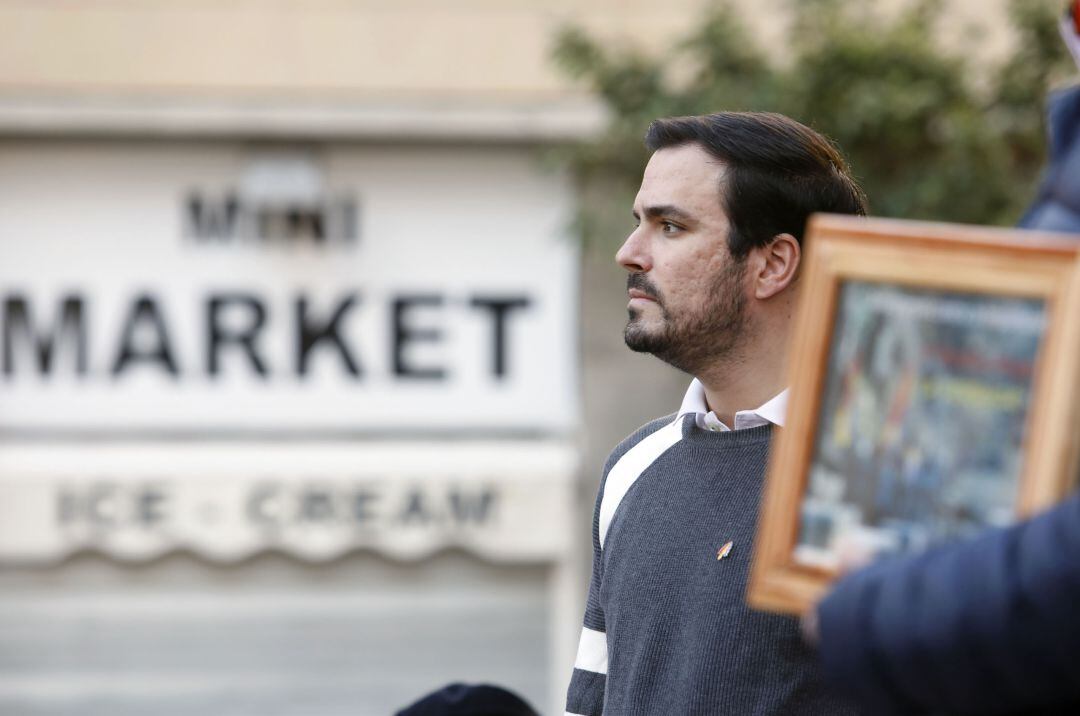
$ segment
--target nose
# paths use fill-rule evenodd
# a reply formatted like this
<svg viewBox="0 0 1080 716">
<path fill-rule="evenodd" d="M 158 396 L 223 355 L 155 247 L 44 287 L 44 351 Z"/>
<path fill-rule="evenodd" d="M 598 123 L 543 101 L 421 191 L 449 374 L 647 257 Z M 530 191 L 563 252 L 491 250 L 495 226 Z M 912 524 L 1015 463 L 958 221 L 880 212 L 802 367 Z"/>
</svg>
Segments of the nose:
<svg viewBox="0 0 1080 716">
<path fill-rule="evenodd" d="M 616 254 L 615 259 L 618 264 L 632 273 L 641 273 L 649 271 L 652 266 L 650 257 L 647 251 L 646 241 L 642 235 L 642 227 L 637 227 L 626 239 Z"/>
</svg>

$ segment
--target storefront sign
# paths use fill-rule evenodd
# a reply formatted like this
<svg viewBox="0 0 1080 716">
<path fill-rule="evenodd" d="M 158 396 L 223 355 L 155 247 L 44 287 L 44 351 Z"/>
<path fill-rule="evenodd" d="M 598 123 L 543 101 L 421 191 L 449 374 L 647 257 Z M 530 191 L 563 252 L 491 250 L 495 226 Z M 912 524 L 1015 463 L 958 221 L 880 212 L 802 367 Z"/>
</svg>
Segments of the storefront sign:
<svg viewBox="0 0 1080 716">
<path fill-rule="evenodd" d="M 0 561 L 52 561 L 81 550 L 96 550 L 121 559 L 146 559 L 177 550 L 189 550 L 213 560 L 236 560 L 264 550 L 279 550 L 308 559 L 329 559 L 355 549 L 373 550 L 398 559 L 417 559 L 449 546 L 467 549 L 492 560 L 539 561 L 557 559 L 569 546 L 573 513 L 570 497 L 575 454 L 565 446 L 541 443 L 488 442 L 459 445 L 451 443 L 384 444 L 214 445 L 193 449 L 184 445 L 66 446 L 61 453 L 49 447 L 6 447 L 0 454 Z"/>
<path fill-rule="evenodd" d="M 575 250 L 565 236 L 571 205 L 563 177 L 541 171 L 528 153 L 438 149 L 394 152 L 340 146 L 318 152 L 269 153 L 233 146 L 164 144 L 152 146 L 52 145 L 10 149 L 0 189 L 0 434 L 105 434 L 115 437 L 255 435 L 523 431 L 570 434 L 577 420 Z"/>
</svg>

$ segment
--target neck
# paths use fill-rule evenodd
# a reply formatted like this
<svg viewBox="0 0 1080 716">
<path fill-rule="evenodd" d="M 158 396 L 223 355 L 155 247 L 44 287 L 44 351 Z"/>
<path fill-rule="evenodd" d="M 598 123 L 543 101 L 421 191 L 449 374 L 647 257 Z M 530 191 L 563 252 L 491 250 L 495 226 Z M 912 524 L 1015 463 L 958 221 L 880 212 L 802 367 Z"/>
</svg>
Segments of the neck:
<svg viewBox="0 0 1080 716">
<path fill-rule="evenodd" d="M 718 362 L 699 372 L 696 376 L 703 385 L 708 406 L 726 426 L 734 427 L 734 414 L 739 411 L 756 409 L 785 389 L 785 335 L 781 332 L 762 332 L 758 341 L 750 341 L 737 359 Z"/>
</svg>

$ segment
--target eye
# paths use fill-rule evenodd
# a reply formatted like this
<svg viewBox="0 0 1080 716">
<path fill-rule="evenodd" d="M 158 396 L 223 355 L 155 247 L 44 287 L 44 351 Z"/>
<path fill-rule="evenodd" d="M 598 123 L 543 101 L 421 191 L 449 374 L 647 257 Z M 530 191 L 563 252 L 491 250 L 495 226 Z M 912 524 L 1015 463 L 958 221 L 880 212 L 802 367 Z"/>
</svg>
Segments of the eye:
<svg viewBox="0 0 1080 716">
<path fill-rule="evenodd" d="M 661 221 L 661 229 L 664 234 L 669 235 L 677 233 L 682 230 L 682 227 L 669 221 Z"/>
</svg>

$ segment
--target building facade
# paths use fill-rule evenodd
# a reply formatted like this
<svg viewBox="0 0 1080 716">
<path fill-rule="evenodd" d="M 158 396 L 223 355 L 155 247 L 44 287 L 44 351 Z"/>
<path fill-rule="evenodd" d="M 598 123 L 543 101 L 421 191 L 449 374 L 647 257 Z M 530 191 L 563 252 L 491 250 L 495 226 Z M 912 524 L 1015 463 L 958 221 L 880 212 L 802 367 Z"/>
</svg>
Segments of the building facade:
<svg viewBox="0 0 1080 716">
<path fill-rule="evenodd" d="M 0 9 L 0 605 L 0 712 L 16 714 L 252 713 L 384 714 L 450 681 L 487 681 L 518 690 L 544 712 L 559 712 L 579 632 L 592 497 L 604 451 L 643 420 L 675 409 L 684 378 L 622 348 L 623 279 L 608 257 L 580 254 L 572 233 L 578 193 L 572 177 L 550 165 L 549 148 L 602 131 L 604 110 L 559 74 L 548 57 L 552 35 L 565 22 L 658 52 L 684 33 L 705 3 L 465 1 L 460 3 L 272 0 L 235 3 L 115 0 L 90 4 L 2 0 Z M 778 36 L 783 0 L 743 5 L 765 42 Z"/>
</svg>

